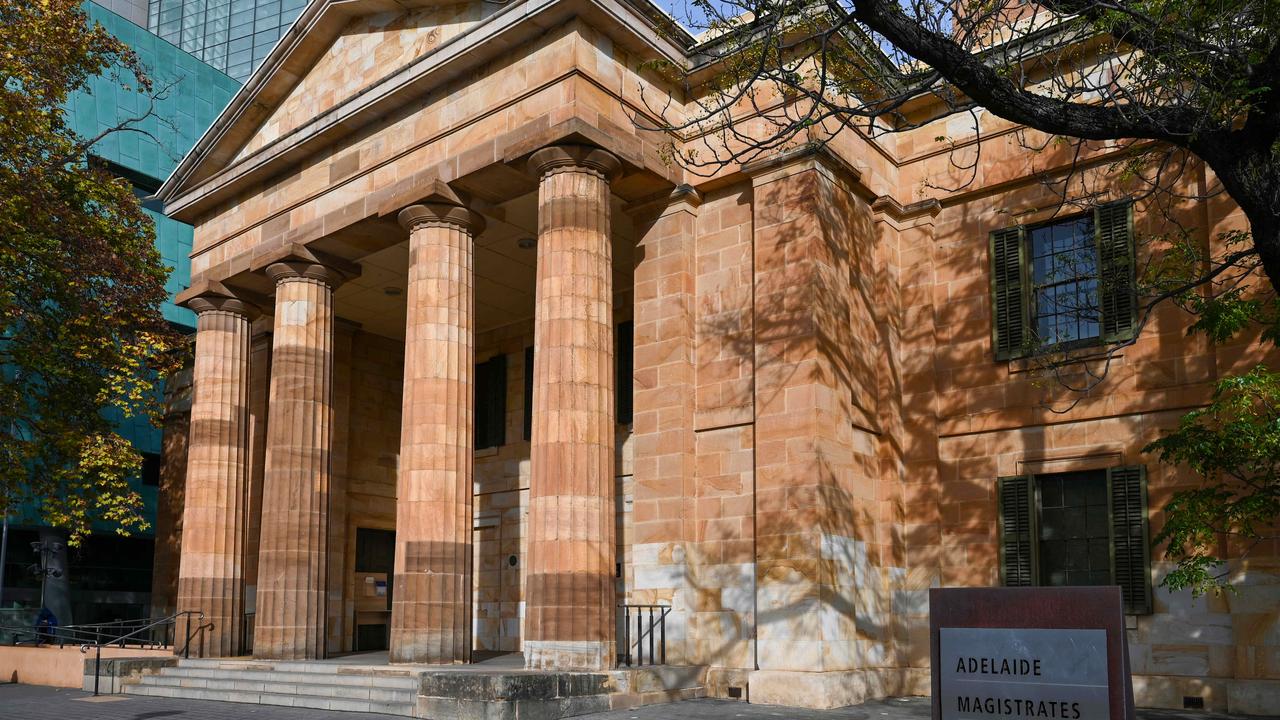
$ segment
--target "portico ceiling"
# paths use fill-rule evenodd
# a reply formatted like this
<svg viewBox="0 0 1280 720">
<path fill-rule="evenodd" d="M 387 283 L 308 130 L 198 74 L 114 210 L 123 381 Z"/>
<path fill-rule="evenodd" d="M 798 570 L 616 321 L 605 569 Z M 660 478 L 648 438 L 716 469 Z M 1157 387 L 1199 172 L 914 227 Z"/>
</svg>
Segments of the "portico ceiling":
<svg viewBox="0 0 1280 720">
<path fill-rule="evenodd" d="M 533 317 L 537 249 L 520 247 L 520 240 L 537 238 L 537 192 L 529 192 L 500 205 L 487 207 L 484 213 L 488 226 L 475 242 L 475 319 L 477 332 L 529 320 Z M 336 312 L 340 318 L 359 323 L 366 332 L 403 340 L 406 315 L 404 294 L 409 256 L 407 234 L 402 241 L 359 259 L 362 275 L 343 286 L 336 293 Z M 613 277 L 615 296 L 631 289 L 633 282 L 634 232 L 621 200 L 615 198 L 612 211 L 613 235 Z"/>
</svg>

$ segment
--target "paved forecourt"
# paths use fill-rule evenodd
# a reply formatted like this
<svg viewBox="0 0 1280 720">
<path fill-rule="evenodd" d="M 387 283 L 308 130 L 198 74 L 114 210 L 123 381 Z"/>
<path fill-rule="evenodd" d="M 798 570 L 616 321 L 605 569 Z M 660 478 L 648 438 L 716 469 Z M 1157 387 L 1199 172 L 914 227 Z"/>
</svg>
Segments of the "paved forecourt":
<svg viewBox="0 0 1280 720">
<path fill-rule="evenodd" d="M 0 685 L 0 718 L 8 720 L 132 720 L 174 717 L 190 720 L 404 720 L 398 716 L 169 698 L 114 695 L 95 698 L 89 693 L 68 689 L 12 684 Z M 931 711 L 927 698 L 894 698 L 874 701 L 853 707 L 824 711 L 706 699 L 580 716 L 584 720 L 916 720 L 928 718 Z M 1142 720 L 1232 720 L 1243 717 L 1198 712 L 1140 709 L 1137 716 Z M 1250 716 L 1250 720 L 1280 720 L 1276 717 Z"/>
</svg>

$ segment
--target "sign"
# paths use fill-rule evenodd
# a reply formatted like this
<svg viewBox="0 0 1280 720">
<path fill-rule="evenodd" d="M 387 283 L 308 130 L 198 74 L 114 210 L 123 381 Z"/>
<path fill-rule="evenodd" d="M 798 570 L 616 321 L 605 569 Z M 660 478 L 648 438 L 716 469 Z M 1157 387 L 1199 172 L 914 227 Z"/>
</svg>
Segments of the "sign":
<svg viewBox="0 0 1280 720">
<path fill-rule="evenodd" d="M 1108 717 L 1109 708 L 1105 630 L 1074 630 L 959 628 L 939 628 L 939 655 L 941 679 L 942 720 L 969 720 L 973 718 L 991 718 L 1073 720 Z"/>
<path fill-rule="evenodd" d="M 1118 587 L 1076 587 L 1072 588 L 954 588 L 930 590 L 933 719 L 942 720 L 1132 720 L 1134 713 L 1120 592 Z"/>
</svg>

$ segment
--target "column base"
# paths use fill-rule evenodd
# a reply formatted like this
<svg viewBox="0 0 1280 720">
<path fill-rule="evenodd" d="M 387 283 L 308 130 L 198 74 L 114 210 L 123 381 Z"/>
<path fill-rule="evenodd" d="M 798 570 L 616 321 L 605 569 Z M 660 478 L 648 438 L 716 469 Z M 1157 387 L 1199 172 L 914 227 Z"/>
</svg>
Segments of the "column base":
<svg viewBox="0 0 1280 720">
<path fill-rule="evenodd" d="M 535 641 L 525 640 L 523 646 L 526 669 L 537 670 L 558 670 L 599 671 L 612 669 L 615 663 L 616 645 L 611 642 L 577 641 Z"/>
<path fill-rule="evenodd" d="M 391 639 L 389 653 L 389 662 L 395 664 L 424 664 L 439 665 L 464 664 L 469 662 L 469 652 L 462 651 L 458 636 L 451 631 L 447 632 L 434 632 L 426 630 L 418 630 L 411 632 L 403 631 L 399 633 L 393 632 Z"/>
</svg>

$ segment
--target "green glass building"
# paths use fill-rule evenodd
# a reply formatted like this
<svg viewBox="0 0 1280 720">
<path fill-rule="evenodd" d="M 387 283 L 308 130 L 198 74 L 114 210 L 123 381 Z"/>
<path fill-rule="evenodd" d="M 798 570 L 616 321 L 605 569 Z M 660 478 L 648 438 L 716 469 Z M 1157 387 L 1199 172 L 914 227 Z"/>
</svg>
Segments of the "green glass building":
<svg viewBox="0 0 1280 720">
<path fill-rule="evenodd" d="M 152 195 L 240 87 L 238 81 L 144 28 L 146 0 L 105 0 L 116 12 L 93 2 L 84 3 L 89 17 L 134 49 L 163 94 L 156 101 L 153 115 L 141 124 L 142 132 L 120 132 L 108 136 L 91 150 L 92 159 L 132 182 L 140 198 Z M 144 472 L 138 481 L 152 528 L 129 538 L 118 537 L 108 526 L 99 528 L 78 548 L 62 549 L 56 561 L 66 570 L 63 576 L 46 585 L 47 602 L 64 624 L 144 617 L 149 611 L 158 478 L 162 431 L 143 420 L 121 421 L 121 431 L 144 454 Z M 40 526 L 32 508 L 10 512 L 8 546 L 4 565 L 3 608 L 39 609 L 41 581 L 30 569 L 37 559 L 32 543 L 56 544 L 59 532 Z M 150 97 L 123 89 L 111 77 L 101 76 L 69 100 L 66 113 L 71 127 L 82 137 L 90 137 L 129 118 L 145 113 Z M 159 204 L 143 202 L 154 222 L 157 245 L 165 264 L 173 269 L 167 285 L 171 298 L 189 285 L 192 227 L 161 215 Z M 164 317 L 185 333 L 194 332 L 194 315 L 168 301 L 163 308 Z"/>
<path fill-rule="evenodd" d="M 215 68 L 242 82 L 261 64 L 279 39 L 307 4 L 307 0 L 149 0 L 147 26 L 153 32 Z M 115 0 L 136 3 L 142 0 Z"/>
</svg>

